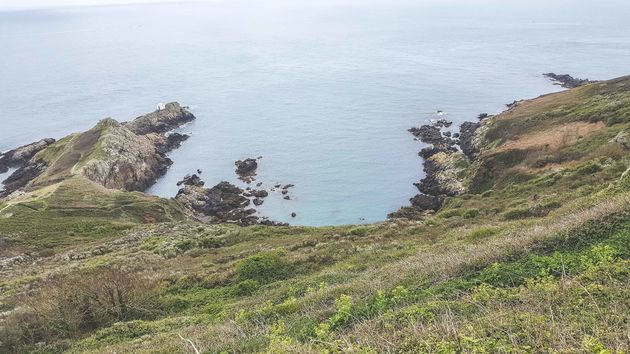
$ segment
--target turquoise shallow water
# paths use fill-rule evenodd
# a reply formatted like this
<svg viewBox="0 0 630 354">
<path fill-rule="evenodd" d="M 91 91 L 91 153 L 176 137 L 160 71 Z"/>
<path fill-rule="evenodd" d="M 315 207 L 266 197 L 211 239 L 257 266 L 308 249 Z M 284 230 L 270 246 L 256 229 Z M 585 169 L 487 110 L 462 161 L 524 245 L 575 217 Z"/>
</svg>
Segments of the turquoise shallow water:
<svg viewBox="0 0 630 354">
<path fill-rule="evenodd" d="M 513 2 L 508 6 L 499 2 L 433 2 L 392 0 L 340 1 L 273 0 L 78 8 L 17 12 L 0 12 L 0 124 L 0 151 L 44 137 L 61 137 L 71 132 L 85 130 L 107 115 L 125 121 L 153 109 L 157 103 L 175 100 L 191 107 L 198 120 L 182 129 L 193 136 L 170 156 L 175 162 L 168 174 L 148 191 L 166 197 L 177 193 L 176 181 L 200 167 L 208 186 L 225 179 L 237 184 L 233 162 L 240 158 L 261 156 L 258 179 L 268 187 L 276 183 L 293 183 L 290 202 L 282 199 L 279 193 L 273 193 L 259 210 L 272 219 L 305 225 L 347 224 L 382 220 L 416 193 L 412 183 L 422 178 L 421 160 L 416 155 L 422 147 L 405 129 L 432 119 L 436 110 L 444 110 L 455 123 L 474 119 L 479 112 L 498 113 L 507 102 L 558 90 L 539 74 L 551 71 L 604 79 L 630 73 L 630 23 L 626 19 L 630 6 L 621 2 L 603 2 L 593 5 L 577 1 Z"/>
</svg>

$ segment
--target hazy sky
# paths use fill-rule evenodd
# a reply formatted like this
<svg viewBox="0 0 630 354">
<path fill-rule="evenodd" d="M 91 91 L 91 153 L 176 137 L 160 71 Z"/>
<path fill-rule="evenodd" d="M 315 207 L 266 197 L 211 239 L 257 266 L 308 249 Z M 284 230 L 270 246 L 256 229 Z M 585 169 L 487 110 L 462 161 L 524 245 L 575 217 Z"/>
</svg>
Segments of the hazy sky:
<svg viewBox="0 0 630 354">
<path fill-rule="evenodd" d="M 513 5 L 528 9 L 544 8 L 549 6 L 558 8 L 571 7 L 585 7 L 592 8 L 596 12 L 599 7 L 606 6 L 622 9 L 628 9 L 630 0 L 601 0 L 597 1 L 589 0 L 406 0 L 411 3 L 428 5 L 434 3 L 473 7 L 480 5 L 496 5 L 500 6 Z M 252 1 L 253 3 L 261 1 L 273 1 L 278 2 L 295 0 L 0 0 L 0 11 L 7 10 L 13 10 L 46 8 L 76 6 L 112 5 L 127 4 L 169 2 L 228 2 L 232 1 L 239 2 L 243 2 Z M 316 3 L 325 3 L 329 4 L 349 2 L 380 2 L 388 0 L 304 0 Z"/>
<path fill-rule="evenodd" d="M 0 10 L 26 9 L 41 8 L 68 6 L 79 6 L 102 5 L 109 5 L 135 3 L 173 2 L 176 2 L 172 0 L 0 0 Z"/>
</svg>

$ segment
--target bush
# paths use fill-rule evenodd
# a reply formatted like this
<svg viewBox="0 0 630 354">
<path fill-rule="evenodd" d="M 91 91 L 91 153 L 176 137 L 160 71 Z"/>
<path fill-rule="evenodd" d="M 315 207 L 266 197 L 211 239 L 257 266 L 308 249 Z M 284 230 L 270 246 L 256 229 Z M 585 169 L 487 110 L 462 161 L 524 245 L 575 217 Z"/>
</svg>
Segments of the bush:
<svg viewBox="0 0 630 354">
<path fill-rule="evenodd" d="M 274 280 L 280 279 L 286 276 L 288 269 L 286 261 L 283 258 L 284 252 L 280 250 L 249 256 L 238 263 L 236 267 L 236 273 L 237 279 L 241 281 L 250 279 L 258 281 L 262 283 L 270 282 Z"/>
<path fill-rule="evenodd" d="M 479 216 L 480 212 L 479 209 L 473 208 L 469 209 L 467 209 L 462 213 L 463 218 L 468 219 L 474 218 L 478 216 Z"/>
<path fill-rule="evenodd" d="M 193 243 L 191 240 L 185 239 L 187 240 L 181 240 L 176 243 L 175 246 L 177 248 L 183 252 L 184 252 L 192 248 L 193 247 Z"/>
<path fill-rule="evenodd" d="M 358 226 L 349 230 L 348 232 L 350 235 L 359 236 L 363 236 L 367 235 L 375 230 L 375 228 L 374 227 L 364 226 Z"/>
<path fill-rule="evenodd" d="M 20 299 L 16 303 L 16 310 L 10 313 L 0 331 L 0 338 L 4 338 L 0 344 L 0 353 L 3 349 L 19 352 L 22 346 L 43 342 L 50 342 L 65 338 L 75 338 L 86 332 L 121 321 L 153 317 L 157 311 L 156 283 L 137 274 L 114 269 L 68 276 L 52 279 L 37 292 Z"/>
<path fill-rule="evenodd" d="M 241 296 L 250 295 L 254 293 L 260 286 L 258 282 L 258 281 L 252 279 L 248 279 L 240 282 L 233 286 L 231 293 L 235 296 Z"/>
<path fill-rule="evenodd" d="M 529 212 L 529 208 L 512 208 L 503 213 L 503 215 L 504 219 L 508 220 L 512 220 L 524 218 L 530 216 Z"/>
<path fill-rule="evenodd" d="M 598 164 L 594 162 L 589 162 L 587 163 L 582 165 L 576 168 L 574 173 L 576 176 L 580 176 L 589 175 L 598 172 L 602 170 L 602 167 Z"/>
<path fill-rule="evenodd" d="M 492 236 L 496 234 L 500 231 L 500 229 L 495 227 L 481 227 L 472 231 L 468 237 L 467 238 L 468 240 L 473 241 L 481 240 L 481 239 Z"/>
<path fill-rule="evenodd" d="M 222 246 L 223 244 L 222 240 L 219 239 L 215 237 L 204 237 L 198 241 L 198 246 L 201 248 L 218 248 Z"/>
</svg>

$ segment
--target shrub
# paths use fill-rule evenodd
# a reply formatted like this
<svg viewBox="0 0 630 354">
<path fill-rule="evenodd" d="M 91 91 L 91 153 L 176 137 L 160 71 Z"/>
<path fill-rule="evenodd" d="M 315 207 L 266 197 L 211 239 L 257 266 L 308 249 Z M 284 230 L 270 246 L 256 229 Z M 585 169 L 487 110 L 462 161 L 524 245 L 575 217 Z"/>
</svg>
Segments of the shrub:
<svg viewBox="0 0 630 354">
<path fill-rule="evenodd" d="M 258 281 L 252 279 L 248 279 L 240 282 L 233 286 L 231 293 L 235 296 L 241 296 L 250 295 L 254 293 L 260 286 Z"/>
<path fill-rule="evenodd" d="M 175 245 L 176 248 L 184 252 L 192 248 L 193 247 L 193 243 L 191 240 L 185 239 L 187 240 L 182 240 L 178 241 Z"/>
<path fill-rule="evenodd" d="M 76 337 L 93 330 L 116 322 L 151 317 L 157 313 L 157 282 L 144 278 L 137 274 L 115 269 L 87 273 L 67 276 L 50 280 L 38 291 L 18 300 L 16 304 L 17 309 L 7 316 L 4 327 L 0 329 L 0 338 L 4 338 L 0 344 L 0 350 L 20 351 L 20 346 L 31 345 L 40 342 L 51 342 L 59 339 Z"/>
<path fill-rule="evenodd" d="M 222 246 L 224 242 L 220 239 L 215 237 L 204 237 L 198 241 L 198 246 L 201 248 L 218 248 Z"/>
<path fill-rule="evenodd" d="M 512 208 L 503 213 L 503 215 L 504 219 L 508 220 L 512 220 L 524 218 L 530 216 L 529 212 L 529 208 Z"/>
<path fill-rule="evenodd" d="M 364 236 L 370 233 L 376 229 L 374 227 L 364 226 L 355 226 L 347 232 L 351 235 L 358 236 Z"/>
<path fill-rule="evenodd" d="M 576 168 L 574 174 L 577 176 L 582 176 L 592 174 L 598 172 L 602 170 L 602 167 L 598 164 L 594 162 L 589 162 L 587 163 L 582 165 Z"/>
<path fill-rule="evenodd" d="M 467 239 L 471 241 L 475 241 L 488 237 L 492 236 L 496 234 L 500 231 L 500 229 L 495 227 L 481 227 L 476 229 L 471 232 Z"/>
<path fill-rule="evenodd" d="M 287 262 L 283 259 L 284 255 L 284 251 L 279 250 L 275 251 L 249 256 L 238 263 L 236 267 L 236 275 L 238 280 L 255 280 L 264 283 L 283 278 L 287 273 Z"/>
<path fill-rule="evenodd" d="M 473 208 L 469 208 L 471 209 L 467 209 L 462 213 L 463 218 L 468 219 L 474 218 L 478 216 L 479 216 L 480 212 L 479 209 Z"/>
</svg>

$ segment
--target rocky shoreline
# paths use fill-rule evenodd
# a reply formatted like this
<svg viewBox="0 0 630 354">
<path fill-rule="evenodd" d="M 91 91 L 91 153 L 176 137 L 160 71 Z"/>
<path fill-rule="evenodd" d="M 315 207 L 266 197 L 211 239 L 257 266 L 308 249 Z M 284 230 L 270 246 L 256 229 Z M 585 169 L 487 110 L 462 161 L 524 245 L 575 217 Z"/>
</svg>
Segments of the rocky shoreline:
<svg viewBox="0 0 630 354">
<path fill-rule="evenodd" d="M 575 88 L 586 84 L 598 82 L 587 79 L 574 78 L 570 75 L 566 74 L 545 73 L 543 75 L 556 83 L 554 84 L 561 86 L 565 88 Z"/>
<path fill-rule="evenodd" d="M 476 158 L 479 152 L 474 142 L 475 131 L 481 126 L 481 120 L 488 118 L 488 114 L 483 113 L 479 115 L 480 122 L 465 122 L 460 125 L 459 132 L 443 131 L 453 124 L 444 118 L 425 125 L 410 128 L 408 131 L 418 140 L 430 146 L 424 148 L 417 154 L 424 159 L 423 166 L 425 177 L 415 185 L 419 193 L 410 199 L 410 206 L 401 207 L 398 211 L 388 214 L 389 219 L 405 218 L 410 219 L 417 219 L 427 214 L 436 212 L 440 209 L 445 199 L 465 192 L 466 169 Z"/>
</svg>

